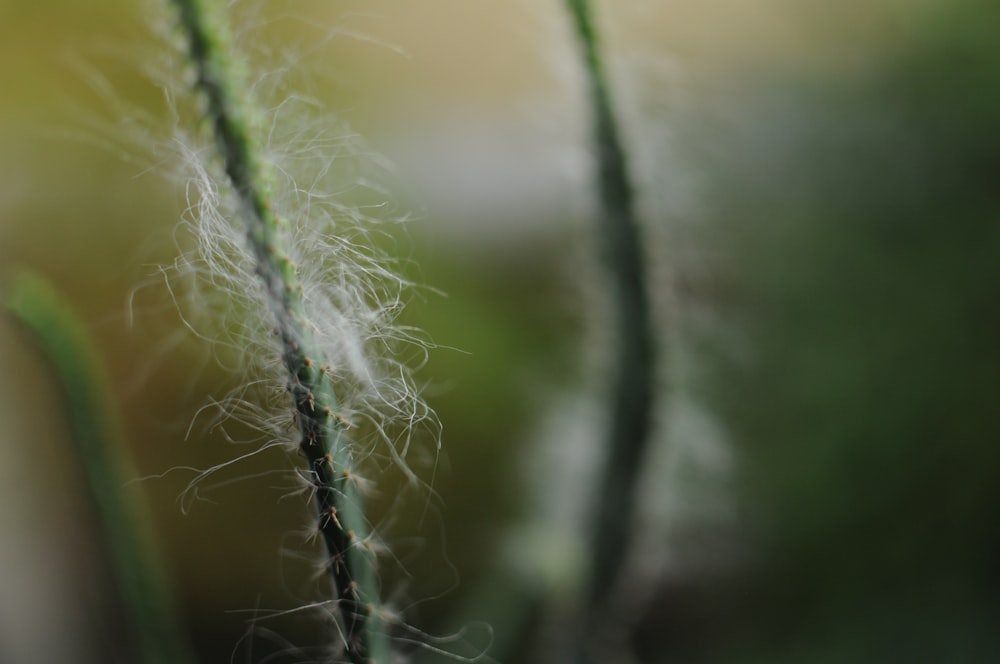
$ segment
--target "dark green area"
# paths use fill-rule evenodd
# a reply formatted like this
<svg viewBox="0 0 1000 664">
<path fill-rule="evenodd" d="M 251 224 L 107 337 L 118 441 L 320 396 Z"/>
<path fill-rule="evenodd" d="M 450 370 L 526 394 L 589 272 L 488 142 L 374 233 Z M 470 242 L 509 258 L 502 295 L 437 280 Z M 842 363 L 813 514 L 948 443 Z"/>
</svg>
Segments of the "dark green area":
<svg viewBox="0 0 1000 664">
<path fill-rule="evenodd" d="M 1000 5 L 963 1 L 930 18 L 906 36 L 905 45 L 864 71 L 837 81 L 786 82 L 758 89 L 740 105 L 745 112 L 715 185 L 709 241 L 724 249 L 719 271 L 727 276 L 716 294 L 723 317 L 707 357 L 714 368 L 708 390 L 743 460 L 738 494 L 757 556 L 738 592 L 717 598 L 720 613 L 735 604 L 743 608 L 730 633 L 717 633 L 687 661 L 756 662 L 986 662 L 1000 653 L 1000 520 L 1000 230 L 1000 43 L 991 27 L 1000 24 Z"/>
</svg>

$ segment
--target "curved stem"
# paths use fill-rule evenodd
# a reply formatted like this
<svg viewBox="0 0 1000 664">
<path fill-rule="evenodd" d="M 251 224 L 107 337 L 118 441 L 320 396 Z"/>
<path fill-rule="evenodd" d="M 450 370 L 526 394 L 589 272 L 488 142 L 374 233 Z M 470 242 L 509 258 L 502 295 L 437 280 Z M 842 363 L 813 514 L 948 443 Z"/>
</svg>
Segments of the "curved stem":
<svg viewBox="0 0 1000 664">
<path fill-rule="evenodd" d="M 80 458 L 105 534 L 104 540 L 124 603 L 135 628 L 141 657 L 146 664 L 175 664 L 192 660 L 188 645 L 177 624 L 171 594 L 166 585 L 156 547 L 147 525 L 149 520 L 143 496 L 126 483 L 135 477 L 108 396 L 109 390 L 106 377 L 91 339 L 71 309 L 48 283 L 30 273 L 20 273 L 14 280 L 5 303 L 8 312 L 30 331 L 50 361 L 66 397 L 70 419 Z"/>
<path fill-rule="evenodd" d="M 592 612 L 599 613 L 601 603 L 618 578 L 625 555 L 635 500 L 634 492 L 640 464 L 650 434 L 652 413 L 654 362 L 650 309 L 639 229 L 625 155 L 622 147 L 599 53 L 597 35 L 587 0 L 567 0 L 567 5 L 574 20 L 589 76 L 594 138 L 596 144 L 601 212 L 600 229 L 604 242 L 605 256 L 614 284 L 618 340 L 616 363 L 618 371 L 614 386 L 607 461 L 603 468 L 603 484 L 598 494 L 597 516 L 593 534 L 589 600 Z"/>
<path fill-rule="evenodd" d="M 273 315 L 301 437 L 300 447 L 307 459 L 315 487 L 319 526 L 330 557 L 329 570 L 337 594 L 347 654 L 352 663 L 385 662 L 388 658 L 385 633 L 378 625 L 376 610 L 378 606 L 374 555 L 365 547 L 368 531 L 360 496 L 351 473 L 353 462 L 350 447 L 343 433 L 336 397 L 319 348 L 310 333 L 303 305 L 303 292 L 296 270 L 285 249 L 281 231 L 287 224 L 273 213 L 264 169 L 248 126 L 248 93 L 241 86 L 226 48 L 226 30 L 207 16 L 207 5 L 199 0 L 172 0 L 179 11 L 180 24 L 188 39 L 189 55 L 197 70 L 196 88 L 206 97 L 206 112 L 227 175 L 239 199 L 240 213 L 255 261 L 255 268 Z"/>
</svg>

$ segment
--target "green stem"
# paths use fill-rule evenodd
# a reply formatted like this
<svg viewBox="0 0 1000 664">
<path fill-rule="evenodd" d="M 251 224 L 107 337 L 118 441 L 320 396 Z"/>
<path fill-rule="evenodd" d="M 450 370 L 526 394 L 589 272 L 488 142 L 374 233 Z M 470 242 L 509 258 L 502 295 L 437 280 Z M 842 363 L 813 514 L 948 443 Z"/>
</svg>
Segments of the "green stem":
<svg viewBox="0 0 1000 664">
<path fill-rule="evenodd" d="M 175 664 L 192 660 L 187 643 L 176 623 L 172 599 L 161 572 L 163 568 L 147 525 L 149 520 L 143 497 L 126 483 L 135 477 L 109 399 L 108 382 L 91 340 L 71 309 L 48 283 L 31 274 L 21 273 L 16 276 L 5 303 L 8 312 L 29 330 L 49 359 L 66 396 L 70 419 L 89 487 L 93 495 L 106 536 L 105 540 L 114 573 L 137 634 L 142 661 L 148 664 Z"/>
<path fill-rule="evenodd" d="M 603 467 L 603 485 L 600 490 L 593 534 L 589 600 L 593 611 L 599 614 L 601 604 L 619 576 L 626 551 L 629 525 L 633 517 L 635 502 L 634 492 L 640 464 L 651 431 L 654 366 L 651 320 L 639 226 L 634 209 L 634 201 L 625 157 L 612 108 L 599 53 L 597 35 L 587 0 L 567 0 L 567 5 L 574 20 L 589 76 L 594 138 L 596 144 L 601 211 L 600 224 L 608 263 L 614 282 L 618 338 L 616 382 L 614 388 L 607 461 Z"/>
<path fill-rule="evenodd" d="M 314 484 L 321 532 L 330 556 L 329 570 L 337 595 L 347 655 L 352 663 L 388 662 L 387 638 L 379 620 L 374 554 L 366 547 L 368 528 L 356 483 L 350 472 L 354 467 L 350 447 L 343 432 L 330 374 L 307 324 L 302 289 L 295 267 L 285 250 L 281 230 L 288 225 L 274 214 L 265 169 L 248 126 L 249 96 L 230 61 L 225 28 L 208 16 L 207 3 L 197 0 L 174 0 L 197 74 L 196 87 L 205 96 L 207 116 L 227 175 L 239 199 L 240 214 L 255 261 L 255 268 L 273 315 L 301 437 L 300 447 L 307 459 Z"/>
</svg>

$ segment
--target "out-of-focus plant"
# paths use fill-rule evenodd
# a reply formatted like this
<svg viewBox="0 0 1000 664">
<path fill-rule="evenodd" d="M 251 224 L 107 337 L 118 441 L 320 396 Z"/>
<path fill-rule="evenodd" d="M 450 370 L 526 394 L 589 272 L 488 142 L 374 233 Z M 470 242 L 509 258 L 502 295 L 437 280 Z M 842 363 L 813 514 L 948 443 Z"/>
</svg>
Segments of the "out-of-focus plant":
<svg viewBox="0 0 1000 664">
<path fill-rule="evenodd" d="M 76 453 L 101 522 L 108 555 L 135 636 L 134 653 L 145 664 L 181 664 L 192 660 L 187 637 L 178 626 L 173 599 L 162 565 L 162 553 L 150 528 L 145 500 L 138 487 L 130 483 L 135 474 L 119 429 L 118 415 L 110 400 L 109 382 L 90 336 L 69 305 L 46 281 L 27 271 L 16 274 L 4 301 L 6 312 L 22 325 L 45 355 L 45 365 L 56 376 L 63 392 L 66 408 L 55 408 L 55 412 L 67 411 L 77 449 Z"/>
<path fill-rule="evenodd" d="M 632 541 L 630 527 L 634 520 L 637 481 L 651 433 L 655 365 L 650 308 L 644 254 L 627 156 L 620 137 L 619 123 L 614 113 L 596 26 L 588 0 L 568 0 L 566 5 L 576 30 L 589 83 L 589 99 L 595 160 L 599 236 L 613 295 L 614 327 L 613 376 L 609 376 L 608 405 L 610 423 L 592 506 L 594 517 L 590 524 L 587 579 L 584 583 L 587 607 L 582 624 L 580 655 L 583 661 L 597 660 L 601 645 L 595 643 L 603 625 L 615 622 L 609 615 L 609 599 L 619 581 L 627 550 Z"/>
</svg>

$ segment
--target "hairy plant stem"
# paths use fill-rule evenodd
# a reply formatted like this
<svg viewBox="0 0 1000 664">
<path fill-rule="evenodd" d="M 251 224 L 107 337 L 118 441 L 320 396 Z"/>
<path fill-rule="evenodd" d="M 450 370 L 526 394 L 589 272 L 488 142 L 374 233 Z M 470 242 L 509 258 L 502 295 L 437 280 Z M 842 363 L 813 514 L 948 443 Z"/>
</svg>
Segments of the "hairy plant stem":
<svg viewBox="0 0 1000 664">
<path fill-rule="evenodd" d="M 104 541 L 119 591 L 136 633 L 139 656 L 144 664 L 176 664 L 193 661 L 187 640 L 177 625 L 172 598 L 163 575 L 163 565 L 148 525 L 149 518 L 143 496 L 127 482 L 135 477 L 109 398 L 108 382 L 89 335 L 71 309 L 48 283 L 30 273 L 21 273 L 15 277 L 5 303 L 8 312 L 29 330 L 49 360 L 66 397 L 69 418 L 89 489 L 92 493 L 105 536 Z"/>
<path fill-rule="evenodd" d="M 617 375 L 615 380 L 606 461 L 603 467 L 603 484 L 599 492 L 592 538 L 591 577 L 589 583 L 589 602 L 593 613 L 600 614 L 600 607 L 619 576 L 629 540 L 628 531 L 634 510 L 636 481 L 642 456 L 650 434 L 653 390 L 654 362 L 650 310 L 639 229 L 624 151 L 621 143 L 600 57 L 596 30 L 587 0 L 567 0 L 582 49 L 589 78 L 594 138 L 596 144 L 601 212 L 600 227 L 607 262 L 613 278 L 617 321 Z"/>
<path fill-rule="evenodd" d="M 207 116 L 228 177 L 238 197 L 241 216 L 255 261 L 255 268 L 274 318 L 301 437 L 300 449 L 308 461 L 319 517 L 318 525 L 330 557 L 329 568 L 340 611 L 338 621 L 347 655 L 353 664 L 388 661 L 387 637 L 379 619 L 374 555 L 367 545 L 368 528 L 356 482 L 351 473 L 354 467 L 350 447 L 343 432 L 330 373 L 307 323 L 298 274 L 283 245 L 282 230 L 288 226 L 272 209 L 264 163 L 260 159 L 249 127 L 247 95 L 229 58 L 225 28 L 207 15 L 207 4 L 198 0 L 172 0 L 179 11 L 180 24 L 188 40 L 189 55 L 197 71 L 196 87 L 205 95 Z"/>
</svg>

